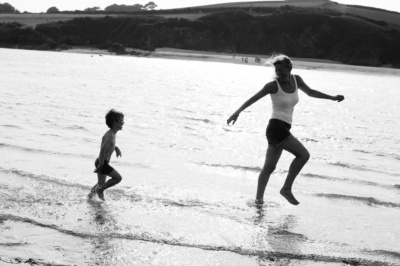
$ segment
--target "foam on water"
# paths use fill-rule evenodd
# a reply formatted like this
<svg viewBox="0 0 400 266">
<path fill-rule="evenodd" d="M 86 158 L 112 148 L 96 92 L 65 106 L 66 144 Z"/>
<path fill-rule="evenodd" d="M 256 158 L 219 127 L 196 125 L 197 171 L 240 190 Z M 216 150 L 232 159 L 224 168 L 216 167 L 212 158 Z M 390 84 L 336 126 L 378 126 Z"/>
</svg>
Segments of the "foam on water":
<svg viewBox="0 0 400 266">
<path fill-rule="evenodd" d="M 31 263 L 58 265 L 167 265 L 269 265 L 284 264 L 307 265 L 330 264 L 395 265 L 400 263 L 397 222 L 400 218 L 398 159 L 400 138 L 396 126 L 400 117 L 398 111 L 400 78 L 396 76 L 358 72 L 294 69 L 311 87 L 332 94 L 345 94 L 346 100 L 341 103 L 312 99 L 301 94 L 294 118 L 293 133 L 309 150 L 312 157 L 295 182 L 294 193 L 301 203 L 297 208 L 290 205 L 278 194 L 293 156 L 284 153 L 267 188 L 265 205 L 261 207 L 253 204 L 258 174 L 264 162 L 266 149 L 265 130 L 271 111 L 270 98 L 264 99 L 244 112 L 233 127 L 226 126 L 226 120 L 235 109 L 263 86 L 272 75 L 272 68 L 218 63 L 144 58 L 103 56 L 0 49 L 0 64 L 3 74 L 0 104 L 0 153 L 0 261 L 11 263 Z M 86 198 L 97 179 L 93 172 L 102 134 L 107 130 L 103 116 L 110 108 L 117 108 L 125 113 L 125 128 L 117 135 L 117 144 L 122 152 L 122 159 L 113 157 L 111 163 L 123 176 L 122 183 L 106 192 L 106 203 Z"/>
</svg>

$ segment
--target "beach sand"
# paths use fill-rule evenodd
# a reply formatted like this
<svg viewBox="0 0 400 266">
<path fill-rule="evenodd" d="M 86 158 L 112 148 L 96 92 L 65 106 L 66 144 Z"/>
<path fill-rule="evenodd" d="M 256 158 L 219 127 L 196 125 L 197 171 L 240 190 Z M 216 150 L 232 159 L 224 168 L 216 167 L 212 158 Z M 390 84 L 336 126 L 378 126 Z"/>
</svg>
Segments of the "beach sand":
<svg viewBox="0 0 400 266">
<path fill-rule="evenodd" d="M 268 60 L 271 55 L 247 54 L 220 53 L 214 52 L 189 50 L 170 48 L 158 48 L 152 52 L 137 49 L 127 48 L 127 52 L 135 51 L 141 54 L 139 57 L 145 57 L 171 59 L 186 60 L 191 60 L 228 63 L 265 66 L 270 66 Z M 379 71 L 379 73 L 390 75 L 400 75 L 400 69 L 398 69 L 387 67 L 377 67 L 359 66 L 343 64 L 334 60 L 321 59 L 301 58 L 291 57 L 295 68 L 304 69 L 336 70 L 341 71 L 346 71 L 367 72 L 375 73 Z M 62 51 L 62 52 L 87 54 L 100 56 L 107 55 L 116 55 L 115 53 L 104 50 L 91 47 L 72 47 L 71 49 Z M 117 55 L 120 56 L 135 56 L 127 54 L 129 55 Z M 247 63 L 245 60 L 247 57 Z M 258 63 L 256 60 L 258 58 Z"/>
<path fill-rule="evenodd" d="M 158 48 L 152 52 L 137 49 L 127 48 L 127 52 L 135 51 L 142 54 L 138 56 L 143 56 L 157 58 L 159 58 L 189 60 L 234 63 L 241 64 L 258 65 L 262 66 L 266 64 L 268 59 L 271 55 L 247 54 L 225 53 L 221 53 L 204 51 L 188 50 L 172 48 Z M 314 59 L 292 58 L 295 63 L 296 61 L 296 66 L 303 68 L 306 67 L 311 67 L 317 64 L 337 65 L 342 63 L 330 60 Z M 87 54 L 96 55 L 117 55 L 113 52 L 110 52 L 106 50 L 89 47 L 72 47 L 71 49 L 62 51 L 62 52 Z M 256 63 L 256 58 L 260 59 L 260 61 Z M 129 55 L 118 55 L 121 56 L 133 56 L 128 54 Z M 247 57 L 247 63 L 245 60 Z"/>
</svg>

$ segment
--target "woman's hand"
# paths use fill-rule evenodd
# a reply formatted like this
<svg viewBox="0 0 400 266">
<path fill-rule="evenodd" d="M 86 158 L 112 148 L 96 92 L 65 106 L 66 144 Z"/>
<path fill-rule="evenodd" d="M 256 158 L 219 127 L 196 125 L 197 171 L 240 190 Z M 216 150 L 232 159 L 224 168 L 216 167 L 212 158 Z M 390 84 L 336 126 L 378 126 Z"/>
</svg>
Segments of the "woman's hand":
<svg viewBox="0 0 400 266">
<path fill-rule="evenodd" d="M 232 115 L 231 115 L 227 121 L 227 124 L 230 125 L 231 121 L 233 125 L 234 125 L 239 116 L 239 114 L 235 113 Z"/>
<path fill-rule="evenodd" d="M 340 102 L 344 100 L 344 96 L 340 95 L 336 95 L 338 96 L 334 96 L 332 99 L 332 100 Z"/>
</svg>

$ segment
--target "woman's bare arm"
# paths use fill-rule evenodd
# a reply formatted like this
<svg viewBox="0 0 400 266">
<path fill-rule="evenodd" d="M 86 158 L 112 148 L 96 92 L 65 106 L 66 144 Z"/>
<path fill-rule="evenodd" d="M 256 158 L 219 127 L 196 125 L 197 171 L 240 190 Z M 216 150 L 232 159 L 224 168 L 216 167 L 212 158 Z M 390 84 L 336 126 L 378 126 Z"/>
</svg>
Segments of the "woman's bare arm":
<svg viewBox="0 0 400 266">
<path fill-rule="evenodd" d="M 276 89 L 274 86 L 275 83 L 273 82 L 269 82 L 271 83 L 268 83 L 258 92 L 250 98 L 245 102 L 243 104 L 235 113 L 231 115 L 227 121 L 228 126 L 231 122 L 233 122 L 234 125 L 236 121 L 237 120 L 240 113 L 247 108 L 265 96 L 269 94 L 274 92 Z"/>
<path fill-rule="evenodd" d="M 316 90 L 312 89 L 305 83 L 301 77 L 296 75 L 295 77 L 298 83 L 299 89 L 300 89 L 309 96 L 312 97 L 322 99 L 327 99 L 336 101 L 340 102 L 344 100 L 344 96 L 341 95 L 331 96 Z"/>
</svg>

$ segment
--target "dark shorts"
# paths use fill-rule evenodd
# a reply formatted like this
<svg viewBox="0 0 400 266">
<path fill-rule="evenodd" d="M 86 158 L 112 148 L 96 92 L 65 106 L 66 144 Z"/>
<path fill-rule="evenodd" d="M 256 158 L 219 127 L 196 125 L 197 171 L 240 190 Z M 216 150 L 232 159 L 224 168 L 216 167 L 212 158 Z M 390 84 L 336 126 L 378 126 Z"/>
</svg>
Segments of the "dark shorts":
<svg viewBox="0 0 400 266">
<path fill-rule="evenodd" d="M 103 166 L 100 172 L 102 174 L 107 175 L 113 171 L 115 169 L 109 165 L 109 161 L 104 160 Z M 99 164 L 99 159 L 97 158 L 95 162 L 95 167 L 97 168 Z"/>
<path fill-rule="evenodd" d="M 284 143 L 292 138 L 293 138 L 292 134 L 290 133 L 291 125 L 285 122 L 278 119 L 270 119 L 269 123 L 266 130 L 266 135 L 268 142 L 269 145 L 276 147 L 278 147 Z"/>
</svg>

